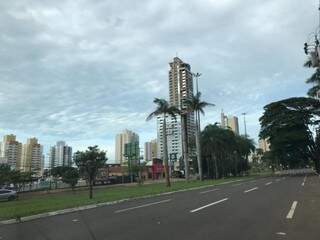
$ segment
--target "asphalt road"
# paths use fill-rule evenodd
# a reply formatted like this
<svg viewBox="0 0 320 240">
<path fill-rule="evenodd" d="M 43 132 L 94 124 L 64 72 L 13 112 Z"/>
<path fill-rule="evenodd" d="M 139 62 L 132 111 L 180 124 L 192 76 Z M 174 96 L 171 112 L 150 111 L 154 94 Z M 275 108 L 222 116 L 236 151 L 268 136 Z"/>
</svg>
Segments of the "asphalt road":
<svg viewBox="0 0 320 240">
<path fill-rule="evenodd" d="M 125 240 L 150 239 L 154 240 L 173 239 L 193 239 L 209 240 L 218 239 L 269 240 L 273 239 L 308 240 L 320 240 L 320 178 L 316 176 L 300 177 L 272 177 L 228 184 L 146 199 L 136 200 L 98 208 L 45 218 L 17 224 L 5 225 L 0 226 L 0 240 L 38 240 L 43 239 L 58 240 L 63 239 L 70 240 L 74 239 L 81 240 L 99 239 L 112 240 Z"/>
</svg>

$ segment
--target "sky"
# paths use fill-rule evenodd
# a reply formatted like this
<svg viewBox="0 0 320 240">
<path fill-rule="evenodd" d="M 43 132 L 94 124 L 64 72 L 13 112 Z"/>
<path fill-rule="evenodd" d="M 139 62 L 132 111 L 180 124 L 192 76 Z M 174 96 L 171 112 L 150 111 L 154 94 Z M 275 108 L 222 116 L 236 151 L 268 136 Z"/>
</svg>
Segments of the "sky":
<svg viewBox="0 0 320 240">
<path fill-rule="evenodd" d="M 114 159 L 115 135 L 123 129 L 127 128 L 140 134 L 140 143 L 156 138 L 156 121 L 145 122 L 147 115 L 154 110 L 153 97 L 168 98 L 168 64 L 176 55 L 191 65 L 192 71 L 202 73 L 199 86 L 204 101 L 216 104 L 215 108 L 207 108 L 202 121 L 202 126 L 219 121 L 221 109 L 227 114 L 239 115 L 240 133 L 245 132 L 241 113 L 246 112 L 248 135 L 258 141 L 259 119 L 263 112 L 263 106 L 271 102 L 294 96 L 305 96 L 308 87 L 304 81 L 313 71 L 302 67 L 306 57 L 303 51 L 303 44 L 318 23 L 317 0 L 117 0 L 66 0 L 62 1 L 40 0 L 13 0 L 0 2 L 0 135 L 15 133 L 19 141 L 25 142 L 28 137 L 36 136 L 46 151 L 59 140 L 64 140 L 75 150 L 84 150 L 87 146 L 97 145 L 106 152 L 111 163 Z"/>
</svg>

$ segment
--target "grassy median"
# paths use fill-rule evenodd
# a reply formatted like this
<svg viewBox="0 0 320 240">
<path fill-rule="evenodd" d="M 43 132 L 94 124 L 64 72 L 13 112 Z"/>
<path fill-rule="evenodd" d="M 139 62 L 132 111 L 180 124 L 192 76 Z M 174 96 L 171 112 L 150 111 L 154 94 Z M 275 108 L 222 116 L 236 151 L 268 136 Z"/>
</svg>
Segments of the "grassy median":
<svg viewBox="0 0 320 240">
<path fill-rule="evenodd" d="M 112 186 L 100 187 L 95 189 L 93 199 L 90 200 L 88 196 L 88 191 L 85 189 L 77 189 L 74 191 L 66 191 L 55 193 L 48 193 L 42 192 L 23 194 L 20 195 L 19 200 L 8 202 L 0 202 L 0 220 L 4 220 L 9 219 L 37 214 L 52 211 L 68 208 L 77 207 L 90 204 L 106 202 L 130 198 L 133 198 L 173 191 L 209 185 L 219 184 L 225 182 L 241 179 L 247 179 L 251 177 L 239 177 L 237 178 L 231 178 L 215 180 L 206 180 L 201 182 L 196 180 L 187 182 L 185 181 L 181 181 L 173 182 L 170 188 L 166 187 L 164 183 L 158 183 L 141 185 L 121 186 Z"/>
</svg>

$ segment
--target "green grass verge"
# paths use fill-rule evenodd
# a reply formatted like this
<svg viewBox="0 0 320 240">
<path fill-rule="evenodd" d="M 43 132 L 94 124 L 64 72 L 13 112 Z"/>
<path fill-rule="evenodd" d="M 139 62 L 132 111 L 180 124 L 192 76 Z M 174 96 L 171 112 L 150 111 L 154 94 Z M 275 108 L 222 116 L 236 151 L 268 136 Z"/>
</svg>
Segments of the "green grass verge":
<svg viewBox="0 0 320 240">
<path fill-rule="evenodd" d="M 170 188 L 166 187 L 164 183 L 144 184 L 146 185 L 123 186 L 105 187 L 94 189 L 94 197 L 90 200 L 88 197 L 88 191 L 83 189 L 81 190 L 67 191 L 56 193 L 32 194 L 22 194 L 19 200 L 8 202 L 0 202 L 0 220 L 13 219 L 11 218 L 22 217 L 47 212 L 86 205 L 130 198 L 134 198 L 168 192 L 197 187 L 222 183 L 239 179 L 247 179 L 252 177 L 239 177 L 235 178 L 229 178 L 225 179 L 200 181 L 196 180 L 187 182 L 185 181 L 180 181 L 174 182 Z"/>
</svg>

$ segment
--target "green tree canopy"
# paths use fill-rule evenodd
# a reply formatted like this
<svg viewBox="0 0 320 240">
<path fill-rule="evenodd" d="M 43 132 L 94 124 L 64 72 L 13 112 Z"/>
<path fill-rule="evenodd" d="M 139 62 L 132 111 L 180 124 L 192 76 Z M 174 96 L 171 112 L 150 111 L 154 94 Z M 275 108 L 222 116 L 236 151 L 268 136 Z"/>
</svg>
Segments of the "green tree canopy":
<svg viewBox="0 0 320 240">
<path fill-rule="evenodd" d="M 320 103 L 318 100 L 311 98 L 299 97 L 297 98 L 291 98 L 271 103 L 265 106 L 263 115 L 260 119 L 261 128 L 260 135 L 261 138 L 268 139 L 271 145 L 271 152 L 269 155 L 269 159 L 273 159 L 273 165 L 288 167 L 293 168 L 306 166 L 312 158 L 314 160 L 315 143 L 311 129 L 312 126 L 318 123 L 319 112 L 320 108 Z"/>
<path fill-rule="evenodd" d="M 91 146 L 85 151 L 77 151 L 74 156 L 74 160 L 76 165 L 77 165 L 80 170 L 80 174 L 81 173 L 88 179 L 89 183 L 89 194 L 90 200 L 93 196 L 93 184 L 97 175 L 99 169 L 103 167 L 107 161 L 106 152 L 99 149 L 98 146 Z"/>
</svg>

